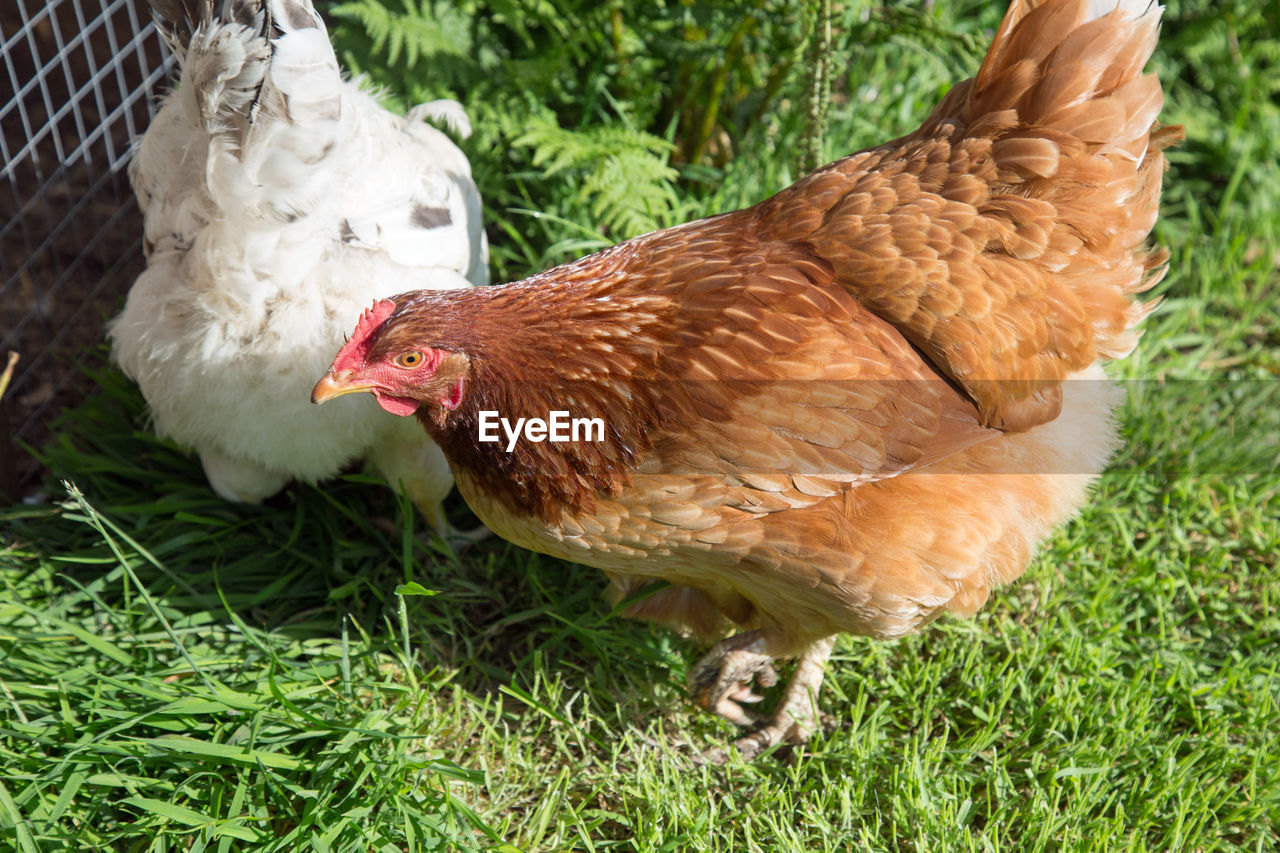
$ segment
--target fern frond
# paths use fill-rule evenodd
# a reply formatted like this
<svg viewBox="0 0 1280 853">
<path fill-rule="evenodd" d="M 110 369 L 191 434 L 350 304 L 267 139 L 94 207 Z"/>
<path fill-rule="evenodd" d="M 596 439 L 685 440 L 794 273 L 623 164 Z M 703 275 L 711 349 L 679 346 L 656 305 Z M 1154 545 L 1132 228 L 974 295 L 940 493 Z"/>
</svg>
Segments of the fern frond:
<svg viewBox="0 0 1280 853">
<path fill-rule="evenodd" d="M 668 164 L 673 146 L 665 140 L 620 122 L 575 131 L 560 127 L 551 115 L 544 113 L 532 118 L 512 142 L 513 147 L 532 148 L 532 165 L 542 168 L 547 176 L 571 174 L 579 180 L 579 200 L 588 204 L 597 220 L 616 236 L 625 238 L 659 228 L 676 204 L 676 170 Z"/>
<path fill-rule="evenodd" d="M 374 54 L 385 54 L 386 62 L 393 65 L 399 62 L 402 55 L 406 68 L 413 68 L 420 59 L 444 55 L 468 56 L 472 50 L 470 29 L 466 18 L 449 9 L 437 11 L 429 0 L 399 0 L 400 9 L 394 9 L 384 0 L 349 0 L 331 8 L 331 15 L 357 22 L 369 36 Z"/>
</svg>

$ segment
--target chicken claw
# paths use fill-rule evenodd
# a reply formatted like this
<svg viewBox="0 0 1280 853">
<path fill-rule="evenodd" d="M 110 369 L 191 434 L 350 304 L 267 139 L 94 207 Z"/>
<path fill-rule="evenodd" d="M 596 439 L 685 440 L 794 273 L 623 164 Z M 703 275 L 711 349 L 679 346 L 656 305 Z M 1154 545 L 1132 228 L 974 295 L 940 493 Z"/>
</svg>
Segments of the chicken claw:
<svg viewBox="0 0 1280 853">
<path fill-rule="evenodd" d="M 771 720 L 761 728 L 735 741 L 734 746 L 743 760 L 750 761 L 766 750 L 782 742 L 798 745 L 806 743 L 815 731 L 828 723 L 819 710 L 816 701 L 825 673 L 825 665 L 834 645 L 835 637 L 830 636 L 812 644 L 802 655 Z M 748 724 L 726 713 L 726 706 L 732 706 L 744 721 L 751 718 L 732 700 L 746 701 L 731 690 L 738 686 L 738 693 L 746 689 L 741 681 L 734 682 L 713 706 L 707 699 L 715 695 L 708 690 L 701 693 L 696 689 L 704 684 L 719 686 L 725 681 L 727 672 L 743 673 L 743 669 L 732 670 L 731 655 L 750 654 L 757 658 L 766 657 L 754 650 L 764 644 L 759 632 L 747 632 L 723 641 L 696 665 L 690 675 L 690 687 L 696 701 L 741 725 Z M 763 664 L 757 663 L 757 681 L 768 686 L 777 682 L 777 676 L 767 658 Z M 716 747 L 702 755 L 702 762 L 717 765 L 724 764 L 728 759 L 727 751 Z M 726 661 L 719 673 L 711 672 L 711 679 L 705 677 L 717 660 Z"/>
<path fill-rule="evenodd" d="M 693 666 L 688 677 L 688 687 L 694 701 L 737 725 L 746 727 L 757 724 L 759 719 L 742 708 L 740 703 L 760 702 L 763 697 L 750 690 L 749 684 L 753 679 L 763 687 L 770 687 L 778 683 L 778 675 L 772 664 L 772 657 L 763 652 L 767 642 L 763 631 L 755 630 L 735 635 L 720 642 Z"/>
<path fill-rule="evenodd" d="M 470 530 L 464 530 L 454 527 L 447 519 L 439 502 L 432 503 L 415 501 L 415 505 L 429 526 L 431 535 L 438 536 L 454 553 L 461 553 L 491 537 L 493 532 L 483 525 Z"/>
</svg>

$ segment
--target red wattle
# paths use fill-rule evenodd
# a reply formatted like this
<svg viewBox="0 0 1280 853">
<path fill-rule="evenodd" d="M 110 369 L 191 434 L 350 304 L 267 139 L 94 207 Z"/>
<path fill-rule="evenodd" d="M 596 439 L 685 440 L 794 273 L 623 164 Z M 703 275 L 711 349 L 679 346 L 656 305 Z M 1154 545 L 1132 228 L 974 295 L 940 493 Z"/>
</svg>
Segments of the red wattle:
<svg viewBox="0 0 1280 853">
<path fill-rule="evenodd" d="M 420 405 L 419 401 L 406 397 L 393 396 L 376 393 L 375 397 L 378 403 L 385 411 L 398 416 L 409 416 L 414 414 Z"/>
</svg>

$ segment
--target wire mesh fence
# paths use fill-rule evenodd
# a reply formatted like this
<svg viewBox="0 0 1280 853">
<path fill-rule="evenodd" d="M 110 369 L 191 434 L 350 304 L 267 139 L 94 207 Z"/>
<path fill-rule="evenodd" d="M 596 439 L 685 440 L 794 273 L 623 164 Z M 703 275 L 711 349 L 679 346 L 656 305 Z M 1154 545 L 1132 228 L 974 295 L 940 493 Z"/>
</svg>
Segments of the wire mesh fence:
<svg viewBox="0 0 1280 853">
<path fill-rule="evenodd" d="M 132 141 L 144 130 L 158 89 L 164 87 L 170 61 L 143 0 L 3 0 L 0 4 L 0 156 L 2 160 L 0 210 L 0 358 L 11 350 L 21 354 L 13 380 L 0 405 L 0 452 L 7 452 L 5 433 L 20 442 L 39 444 L 51 419 L 92 385 L 82 369 L 100 356 L 105 318 L 141 268 L 141 220 L 125 172 Z M 28 483 L 39 475 L 34 461 L 18 456 L 15 477 Z"/>
</svg>

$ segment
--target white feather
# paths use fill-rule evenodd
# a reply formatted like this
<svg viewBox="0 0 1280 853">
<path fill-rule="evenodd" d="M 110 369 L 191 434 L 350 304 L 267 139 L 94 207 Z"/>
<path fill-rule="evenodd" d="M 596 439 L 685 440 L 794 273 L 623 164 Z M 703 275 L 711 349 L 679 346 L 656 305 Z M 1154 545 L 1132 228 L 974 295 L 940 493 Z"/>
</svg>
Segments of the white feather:
<svg viewBox="0 0 1280 853">
<path fill-rule="evenodd" d="M 461 104 L 453 100 L 441 99 L 420 104 L 409 111 L 406 117 L 408 121 L 415 122 L 428 119 L 442 123 L 451 131 L 463 139 L 469 138 L 472 132 L 470 120 Z"/>
<path fill-rule="evenodd" d="M 1090 0 L 1090 11 L 1086 20 L 1094 20 L 1119 9 L 1132 19 L 1137 20 L 1153 13 L 1159 16 L 1163 14 L 1164 6 L 1150 0 Z"/>
<path fill-rule="evenodd" d="M 415 289 L 464 287 L 488 283 L 487 246 L 480 219 L 480 200 L 466 158 L 443 133 L 420 122 L 420 114 L 457 118 L 462 108 L 434 105 L 407 120 L 389 112 L 354 82 L 343 82 L 329 41 L 308 0 L 273 0 L 273 18 L 284 33 L 270 42 L 256 31 L 223 20 L 195 33 L 181 56 L 183 75 L 177 91 L 167 97 L 137 149 L 129 174 L 143 210 L 148 262 L 110 328 L 115 360 L 139 384 L 149 403 L 156 430 L 199 452 L 212 487 L 229 500 L 259 501 L 295 478 L 313 482 L 332 476 L 353 460 L 369 457 L 392 483 L 402 482 L 428 517 L 452 485 L 443 457 L 414 420 L 385 414 L 369 396 L 345 398 L 320 408 L 310 404 L 309 393 L 365 309 L 376 299 Z"/>
</svg>

